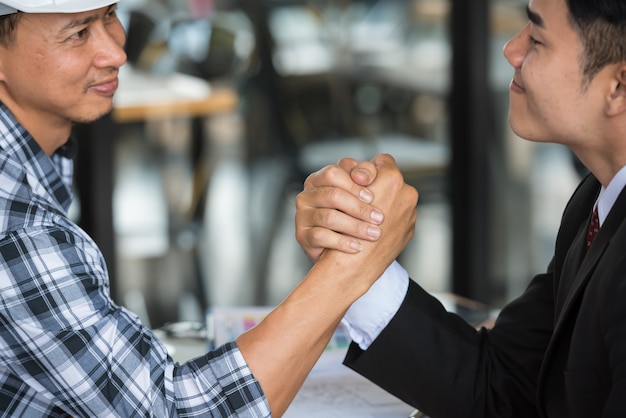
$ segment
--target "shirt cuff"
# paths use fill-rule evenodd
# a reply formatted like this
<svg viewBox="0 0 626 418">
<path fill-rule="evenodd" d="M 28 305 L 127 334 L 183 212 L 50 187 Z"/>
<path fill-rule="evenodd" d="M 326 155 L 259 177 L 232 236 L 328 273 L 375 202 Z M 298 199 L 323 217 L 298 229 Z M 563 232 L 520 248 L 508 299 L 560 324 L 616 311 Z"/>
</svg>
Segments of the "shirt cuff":
<svg viewBox="0 0 626 418">
<path fill-rule="evenodd" d="M 352 339 L 362 350 L 366 350 L 388 324 L 396 313 L 405 297 L 409 282 L 408 272 L 395 260 L 364 295 L 352 304 L 345 315 L 342 321 Z"/>
</svg>

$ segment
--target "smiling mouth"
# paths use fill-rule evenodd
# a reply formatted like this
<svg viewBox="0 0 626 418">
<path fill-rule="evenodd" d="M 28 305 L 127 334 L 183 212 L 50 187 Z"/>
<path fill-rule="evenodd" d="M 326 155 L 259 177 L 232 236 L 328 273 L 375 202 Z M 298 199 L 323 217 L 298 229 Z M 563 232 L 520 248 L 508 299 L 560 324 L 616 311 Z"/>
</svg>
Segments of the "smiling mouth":
<svg viewBox="0 0 626 418">
<path fill-rule="evenodd" d="M 96 92 L 97 93 L 108 96 L 112 96 L 116 91 L 118 89 L 119 81 L 117 77 L 113 78 L 113 79 L 95 84 L 90 84 L 87 90 Z"/>
<path fill-rule="evenodd" d="M 510 89 L 514 91 L 520 92 L 524 92 L 525 90 L 520 83 L 516 81 L 515 76 L 511 81 L 510 85 Z"/>
</svg>

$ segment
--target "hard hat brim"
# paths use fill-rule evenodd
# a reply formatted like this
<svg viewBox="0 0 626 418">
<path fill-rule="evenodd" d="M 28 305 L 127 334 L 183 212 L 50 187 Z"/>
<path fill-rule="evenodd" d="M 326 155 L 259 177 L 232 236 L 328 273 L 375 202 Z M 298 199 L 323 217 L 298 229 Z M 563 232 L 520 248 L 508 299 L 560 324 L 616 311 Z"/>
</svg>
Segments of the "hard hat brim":
<svg viewBox="0 0 626 418">
<path fill-rule="evenodd" d="M 0 0 L 0 15 L 10 14 L 19 11 L 26 13 L 77 13 L 96 9 L 108 6 L 117 2 L 117 0 Z"/>
</svg>

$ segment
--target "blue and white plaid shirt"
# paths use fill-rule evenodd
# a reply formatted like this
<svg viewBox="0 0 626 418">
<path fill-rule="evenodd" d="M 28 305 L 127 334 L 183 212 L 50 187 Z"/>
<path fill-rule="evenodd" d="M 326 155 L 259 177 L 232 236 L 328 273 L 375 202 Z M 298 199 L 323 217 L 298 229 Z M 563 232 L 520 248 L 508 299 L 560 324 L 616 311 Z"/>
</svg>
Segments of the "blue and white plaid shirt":
<svg viewBox="0 0 626 418">
<path fill-rule="evenodd" d="M 93 418 L 116 417 L 270 417 L 269 407 L 261 389 L 235 344 L 228 344 L 210 353 L 181 365 L 173 362 L 162 345 L 134 314 L 114 304 L 110 298 L 107 269 L 101 253 L 91 238 L 66 216 L 71 200 L 72 160 L 57 153 L 49 158 L 4 105 L 0 104 L 0 417 L 84 417 Z"/>
</svg>

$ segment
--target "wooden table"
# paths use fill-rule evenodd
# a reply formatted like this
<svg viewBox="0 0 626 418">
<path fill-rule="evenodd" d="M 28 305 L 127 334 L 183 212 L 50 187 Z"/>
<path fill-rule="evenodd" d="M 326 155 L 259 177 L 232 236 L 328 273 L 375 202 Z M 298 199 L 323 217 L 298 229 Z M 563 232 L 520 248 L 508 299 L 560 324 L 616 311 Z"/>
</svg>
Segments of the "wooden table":
<svg viewBox="0 0 626 418">
<path fill-rule="evenodd" d="M 217 87 L 202 79 L 178 73 L 163 76 L 135 71 L 126 67 L 120 74 L 120 87 L 114 99 L 114 108 L 112 114 L 114 122 L 118 123 L 141 122 L 149 119 L 162 118 L 191 117 L 206 117 L 214 114 L 234 111 L 238 104 L 238 96 L 233 89 L 221 86 Z"/>
</svg>

